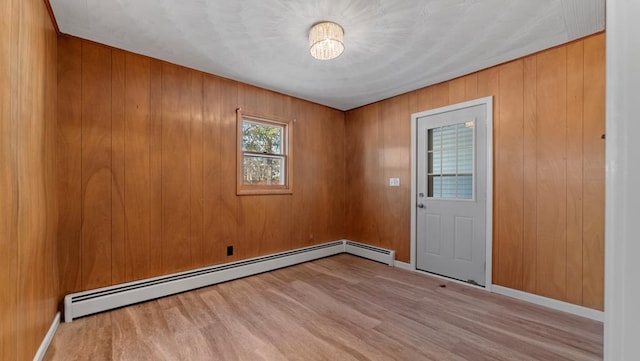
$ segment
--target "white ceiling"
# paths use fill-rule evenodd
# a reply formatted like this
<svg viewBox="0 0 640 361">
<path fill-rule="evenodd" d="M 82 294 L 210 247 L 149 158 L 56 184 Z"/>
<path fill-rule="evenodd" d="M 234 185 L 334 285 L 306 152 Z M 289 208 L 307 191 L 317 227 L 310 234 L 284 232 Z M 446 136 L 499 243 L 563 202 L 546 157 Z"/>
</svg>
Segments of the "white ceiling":
<svg viewBox="0 0 640 361">
<path fill-rule="evenodd" d="M 312 101 L 342 110 L 350 109 L 463 75 L 604 30 L 604 0 L 219 0 L 50 0 L 61 32 L 73 35 Z M 307 33 L 312 24 L 323 20 L 338 22 L 345 30 L 345 51 L 339 58 L 329 61 L 315 60 L 309 55 Z"/>
</svg>

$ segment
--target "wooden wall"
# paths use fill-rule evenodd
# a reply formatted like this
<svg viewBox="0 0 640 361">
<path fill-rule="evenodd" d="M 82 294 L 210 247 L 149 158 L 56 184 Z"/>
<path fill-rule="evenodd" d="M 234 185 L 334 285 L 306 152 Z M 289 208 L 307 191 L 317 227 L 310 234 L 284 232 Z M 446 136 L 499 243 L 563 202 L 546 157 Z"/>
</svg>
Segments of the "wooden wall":
<svg viewBox="0 0 640 361">
<path fill-rule="evenodd" d="M 494 249 L 493 278 L 496 284 L 596 309 L 603 310 L 604 196 L 604 151 L 605 51 L 604 37 L 602 33 L 472 74 L 350 111 L 346 114 L 347 168 L 347 239 L 396 249 L 399 261 L 410 262 L 410 117 L 413 113 L 490 95 L 494 96 Z M 401 177 L 401 186 L 397 188 L 388 186 L 388 177 Z"/>
<path fill-rule="evenodd" d="M 60 135 L 57 141 L 59 177 L 59 261 L 62 278 L 62 294 L 282 251 L 344 238 L 344 194 L 344 113 L 308 102 L 76 38 L 61 35 L 59 39 L 58 76 L 58 124 Z M 294 119 L 294 174 L 293 195 L 236 196 L 236 111 L 238 107 L 253 114 Z M 226 257 L 227 245 L 234 245 L 234 256 Z"/>
<path fill-rule="evenodd" d="M 56 103 L 56 52 L 57 36 L 43 0 L 8 0 L 0 2 L 0 294 L 0 360 L 29 360 L 33 358 L 56 314 L 59 299 L 57 266 L 55 252 L 57 213 L 55 194 L 55 125 Z"/>
<path fill-rule="evenodd" d="M 59 37 L 58 80 L 58 152 L 60 215 L 58 251 L 62 294 L 290 249 L 342 238 L 396 249 L 398 259 L 409 263 L 410 199 L 410 114 L 487 95 L 494 95 L 494 283 L 602 310 L 603 303 L 604 139 L 604 34 L 599 34 L 505 64 L 347 112 L 345 123 L 343 113 L 304 101 L 72 37 Z M 254 113 L 295 119 L 294 195 L 287 196 L 235 196 L 235 108 Z M 389 177 L 401 177 L 401 187 L 388 187 Z M 226 257 L 226 245 L 235 245 L 235 256 Z"/>
</svg>

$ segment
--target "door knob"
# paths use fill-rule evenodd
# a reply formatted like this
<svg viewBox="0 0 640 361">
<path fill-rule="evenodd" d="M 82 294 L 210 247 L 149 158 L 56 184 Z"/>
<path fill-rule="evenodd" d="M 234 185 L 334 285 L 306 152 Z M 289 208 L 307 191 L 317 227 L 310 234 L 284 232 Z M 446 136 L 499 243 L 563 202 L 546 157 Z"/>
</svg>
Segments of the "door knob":
<svg viewBox="0 0 640 361">
<path fill-rule="evenodd" d="M 423 208 L 421 209 L 425 208 L 425 205 L 421 203 L 420 202 L 417 206 L 419 208 Z"/>
</svg>

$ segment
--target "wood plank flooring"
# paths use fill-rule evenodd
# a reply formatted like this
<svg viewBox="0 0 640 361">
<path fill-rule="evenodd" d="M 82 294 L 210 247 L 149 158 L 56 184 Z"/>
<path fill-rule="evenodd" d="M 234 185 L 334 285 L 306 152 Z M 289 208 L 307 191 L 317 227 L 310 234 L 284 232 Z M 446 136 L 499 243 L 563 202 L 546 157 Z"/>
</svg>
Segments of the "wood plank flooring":
<svg viewBox="0 0 640 361">
<path fill-rule="evenodd" d="M 67 324 L 61 324 L 45 358 L 51 360 L 508 360 L 602 360 L 603 328 L 601 323 L 554 311 L 505 297 L 343 254 L 255 276 L 79 319 Z"/>
</svg>

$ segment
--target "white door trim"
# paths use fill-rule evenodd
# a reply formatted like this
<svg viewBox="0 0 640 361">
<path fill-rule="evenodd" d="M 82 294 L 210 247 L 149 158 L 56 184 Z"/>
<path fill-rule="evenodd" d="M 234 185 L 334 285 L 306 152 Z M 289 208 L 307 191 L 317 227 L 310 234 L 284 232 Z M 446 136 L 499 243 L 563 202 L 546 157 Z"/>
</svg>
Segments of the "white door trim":
<svg viewBox="0 0 640 361">
<path fill-rule="evenodd" d="M 490 291 L 492 283 L 492 233 L 493 188 L 493 96 L 486 97 L 412 114 L 411 119 L 411 204 L 411 234 L 410 261 L 411 269 L 416 270 L 416 243 L 417 223 L 416 219 L 417 215 L 416 209 L 417 189 L 417 120 L 419 118 L 471 107 L 479 105 L 486 105 L 486 147 L 487 151 L 486 158 L 487 162 L 486 183 L 487 190 L 486 203 L 486 254 L 485 289 Z"/>
<path fill-rule="evenodd" d="M 638 83 L 640 79 L 640 48 L 637 41 L 637 36 L 640 26 L 637 15 L 640 11 L 640 3 L 636 1 L 622 1 L 606 0 L 606 170 L 605 227 L 605 282 L 604 359 L 610 361 L 639 359 L 640 351 L 640 306 L 640 284 L 637 279 L 640 272 L 640 264 L 637 260 L 640 249 L 638 238 L 640 227 L 637 217 L 640 212 L 640 190 L 637 185 L 640 180 L 640 168 L 638 164 L 637 155 L 640 150 L 640 144 L 637 140 L 640 129 L 638 118 Z"/>
</svg>

